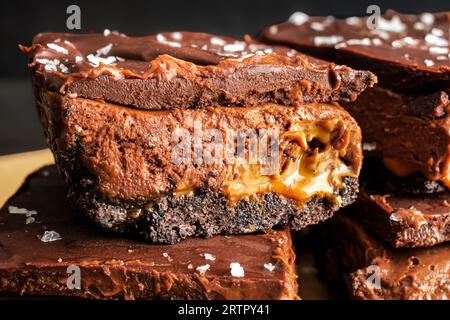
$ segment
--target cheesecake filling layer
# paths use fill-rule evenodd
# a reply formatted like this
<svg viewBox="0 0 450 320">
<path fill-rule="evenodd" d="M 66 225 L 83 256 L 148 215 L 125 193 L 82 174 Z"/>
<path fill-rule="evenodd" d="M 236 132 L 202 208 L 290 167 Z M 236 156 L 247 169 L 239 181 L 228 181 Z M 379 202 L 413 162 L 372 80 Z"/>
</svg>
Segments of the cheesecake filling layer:
<svg viewBox="0 0 450 320">
<path fill-rule="evenodd" d="M 230 207 L 243 200 L 262 201 L 266 194 L 272 194 L 288 200 L 302 208 L 310 199 L 326 197 L 330 204 L 340 205 L 339 193 L 347 188 L 347 179 L 356 180 L 361 166 L 361 133 L 355 121 L 340 106 L 325 104 L 305 104 L 298 108 L 275 105 L 263 105 L 256 107 L 213 107 L 189 110 L 159 111 L 141 110 L 94 100 L 66 97 L 53 93 L 44 92 L 38 102 L 41 120 L 46 125 L 48 142 L 56 155 L 58 165 L 62 168 L 68 183 L 95 193 L 102 201 L 125 202 L 132 207 L 146 203 L 150 204 L 169 195 L 176 203 L 179 198 L 194 197 L 199 193 L 208 192 L 224 196 Z M 253 132 L 259 139 L 255 145 L 248 135 L 240 144 L 238 138 L 230 151 L 226 147 L 229 141 L 228 132 Z M 211 139 L 210 133 L 216 133 L 221 139 Z M 270 138 L 264 139 L 262 132 L 267 132 Z M 251 158 L 250 154 L 256 150 L 258 156 Z"/>
</svg>

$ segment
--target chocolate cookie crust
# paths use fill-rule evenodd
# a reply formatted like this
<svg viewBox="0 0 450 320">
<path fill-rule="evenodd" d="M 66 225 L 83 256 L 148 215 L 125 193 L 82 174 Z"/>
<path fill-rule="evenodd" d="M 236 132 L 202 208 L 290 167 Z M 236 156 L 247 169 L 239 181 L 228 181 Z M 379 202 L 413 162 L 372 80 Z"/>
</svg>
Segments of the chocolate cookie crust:
<svg viewBox="0 0 450 320">
<path fill-rule="evenodd" d="M 288 225 L 295 230 L 300 230 L 309 225 L 316 224 L 331 217 L 338 208 L 351 204 L 356 198 L 358 187 L 358 182 L 356 178 L 346 178 L 345 187 L 339 191 L 337 195 L 340 199 L 339 205 L 326 198 L 315 197 L 308 201 L 303 207 L 299 207 L 288 199 L 272 194 L 265 194 L 262 199 L 247 199 L 241 200 L 233 206 L 229 206 L 227 198 L 222 194 L 205 190 L 196 191 L 195 195 L 178 199 L 168 196 L 159 199 L 150 206 L 145 202 L 141 203 L 131 203 L 124 201 L 105 202 L 97 199 L 96 195 L 70 188 L 69 196 L 75 208 L 85 214 L 97 224 L 120 233 L 131 234 L 137 234 L 153 242 L 172 244 L 189 237 L 209 237 L 219 234 L 241 234 L 267 230 L 281 226 Z"/>
</svg>

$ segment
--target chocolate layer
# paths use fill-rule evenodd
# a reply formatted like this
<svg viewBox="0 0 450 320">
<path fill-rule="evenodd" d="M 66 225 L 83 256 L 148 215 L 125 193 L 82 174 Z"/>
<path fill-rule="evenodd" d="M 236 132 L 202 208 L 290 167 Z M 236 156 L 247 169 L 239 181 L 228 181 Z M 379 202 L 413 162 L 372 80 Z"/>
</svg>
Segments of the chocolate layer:
<svg viewBox="0 0 450 320">
<path fill-rule="evenodd" d="M 125 238 L 120 238 L 96 228 L 82 219 L 70 209 L 66 199 L 66 188 L 55 167 L 51 166 L 42 169 L 30 176 L 21 188 L 0 211 L 0 290 L 22 294 L 76 297 L 97 299 L 297 299 L 297 288 L 295 270 L 293 266 L 295 260 L 289 231 L 278 230 L 262 234 L 229 237 L 219 236 L 209 239 L 193 239 L 171 246 L 152 245 Z M 73 272 L 66 273 L 69 266 L 80 267 L 81 289 L 71 289 L 67 286 L 68 279 Z M 233 273 L 230 268 L 233 262 L 240 265 L 233 265 Z M 69 279 L 69 283 L 76 284 Z"/>
<path fill-rule="evenodd" d="M 83 35 L 44 33 L 35 37 L 31 47 L 21 47 L 23 51 L 29 54 L 30 66 L 37 83 L 49 90 L 91 99 L 98 99 L 145 109 L 197 108 L 211 105 L 232 106 L 252 106 L 270 103 L 291 106 L 314 102 L 353 101 L 359 93 L 376 82 L 375 76 L 368 71 L 356 71 L 344 66 L 339 66 L 308 57 L 288 48 L 264 45 L 246 37 L 243 41 L 201 33 L 175 32 L 139 37 L 127 36 L 117 33 L 93 34 Z"/>
<path fill-rule="evenodd" d="M 344 215 L 340 215 L 328 223 L 325 232 L 327 238 L 326 259 L 324 265 L 325 275 L 337 283 L 345 284 L 351 297 L 357 299 L 380 299 L 393 300 L 406 299 L 411 300 L 420 299 L 435 300 L 448 299 L 450 292 L 450 245 L 442 244 L 430 248 L 396 249 L 390 247 L 371 235 L 358 223 Z"/>
<path fill-rule="evenodd" d="M 281 44 L 290 46 L 311 55 L 353 67 L 372 71 L 378 76 L 380 85 L 398 92 L 411 93 L 416 94 L 421 91 L 429 93 L 441 90 L 447 90 L 450 84 L 449 41 L 450 13 L 446 12 L 432 14 L 426 13 L 419 15 L 407 15 L 388 10 L 385 14 L 378 18 L 376 26 L 374 15 L 362 18 L 352 17 L 345 19 L 338 19 L 331 17 L 312 17 L 300 12 L 294 13 L 287 22 L 268 27 L 262 31 L 262 38 L 269 43 Z"/>
<path fill-rule="evenodd" d="M 369 192 L 363 189 L 360 193 L 353 209 L 356 217 L 366 228 L 380 237 L 394 247 L 408 247 L 431 246 L 450 240 L 450 193 L 447 192 L 436 195 L 402 196 L 391 194 Z"/>
<path fill-rule="evenodd" d="M 358 187 L 357 178 L 361 164 L 360 131 L 354 120 L 341 107 L 324 104 L 309 104 L 296 108 L 271 105 L 248 108 L 217 107 L 192 110 L 182 109 L 167 111 L 140 110 L 38 90 L 38 109 L 51 148 L 70 188 L 69 196 L 78 208 L 103 226 L 117 231 L 138 233 L 153 241 L 173 243 L 190 236 L 209 236 L 222 233 L 229 234 L 253 232 L 291 223 L 293 228 L 299 229 L 330 217 L 339 208 L 353 202 Z M 277 129 L 280 139 L 274 173 L 261 173 L 261 165 L 249 164 L 248 154 L 252 143 L 244 141 L 244 164 L 238 163 L 235 148 L 231 149 L 232 163 L 224 155 L 216 161 L 196 162 L 192 156 L 178 164 L 172 156 L 181 138 L 173 134 L 182 129 L 182 137 L 188 137 L 188 151 L 195 153 L 195 141 L 190 139 L 199 129 L 205 132 L 212 129 L 226 137 L 230 132 L 254 130 L 258 133 Z M 211 140 L 199 140 L 204 153 Z"/>
</svg>

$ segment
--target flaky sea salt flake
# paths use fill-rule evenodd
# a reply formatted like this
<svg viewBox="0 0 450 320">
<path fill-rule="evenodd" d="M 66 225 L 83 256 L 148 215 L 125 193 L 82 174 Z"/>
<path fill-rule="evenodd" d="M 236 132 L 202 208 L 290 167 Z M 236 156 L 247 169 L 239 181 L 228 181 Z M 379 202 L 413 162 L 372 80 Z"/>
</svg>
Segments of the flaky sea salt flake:
<svg viewBox="0 0 450 320">
<path fill-rule="evenodd" d="M 101 48 L 96 51 L 97 55 L 98 56 L 103 55 L 105 56 L 111 51 L 113 44 L 111 43 Z"/>
<path fill-rule="evenodd" d="M 434 62 L 433 61 L 429 59 L 425 59 L 424 62 L 426 66 L 430 67 L 434 66 Z"/>
<path fill-rule="evenodd" d="M 264 268 L 271 272 L 275 269 L 275 266 L 271 263 L 266 263 L 265 265 L 264 263 Z"/>
<path fill-rule="evenodd" d="M 69 53 L 67 49 L 54 43 L 48 43 L 47 46 L 49 48 L 56 51 L 57 52 L 65 54 L 68 54 Z"/>
<path fill-rule="evenodd" d="M 196 269 L 196 271 L 200 273 L 200 275 L 205 275 L 205 274 L 210 267 L 209 263 L 204 265 L 198 266 Z"/>
<path fill-rule="evenodd" d="M 299 26 L 303 24 L 307 21 L 309 20 L 309 16 L 306 14 L 302 12 L 295 12 L 290 16 L 288 21 L 291 23 L 296 25 Z"/>
<path fill-rule="evenodd" d="M 216 257 L 213 255 L 209 253 L 204 253 L 204 255 L 203 255 L 205 259 L 205 260 L 209 260 L 214 261 L 216 260 Z"/>
<path fill-rule="evenodd" d="M 241 263 L 234 262 L 230 264 L 230 271 L 232 276 L 235 277 L 244 277 L 245 273 L 243 267 L 239 264 Z"/>
<path fill-rule="evenodd" d="M 224 46 L 224 50 L 228 52 L 232 52 L 243 51 L 245 47 L 245 43 L 241 42 L 234 42 L 236 43 L 226 45 Z"/>
<path fill-rule="evenodd" d="M 57 232 L 52 230 L 53 231 L 45 231 L 44 235 L 41 237 L 41 241 L 44 242 L 51 242 L 55 241 L 62 240 L 62 238 Z"/>
<path fill-rule="evenodd" d="M 221 38 L 213 36 L 213 37 L 210 38 L 210 43 L 213 45 L 220 46 L 224 46 L 226 45 L 226 41 Z"/>
<path fill-rule="evenodd" d="M 332 35 L 330 36 L 318 36 L 314 37 L 314 43 L 316 46 L 325 45 L 334 45 L 343 40 L 343 37 L 341 36 L 336 35 Z"/>
</svg>

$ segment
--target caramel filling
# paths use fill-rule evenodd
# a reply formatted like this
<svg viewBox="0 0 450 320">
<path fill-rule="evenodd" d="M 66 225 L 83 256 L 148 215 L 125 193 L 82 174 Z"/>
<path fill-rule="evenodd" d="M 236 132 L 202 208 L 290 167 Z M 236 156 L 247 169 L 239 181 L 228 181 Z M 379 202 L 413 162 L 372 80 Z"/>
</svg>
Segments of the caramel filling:
<svg viewBox="0 0 450 320">
<path fill-rule="evenodd" d="M 342 120 L 305 121 L 300 121 L 292 124 L 287 132 L 283 133 L 280 138 L 278 167 L 274 175 L 261 175 L 261 164 L 242 165 L 229 167 L 228 179 L 224 183 L 223 192 L 232 203 L 253 195 L 272 193 L 294 200 L 298 205 L 303 205 L 315 195 L 327 196 L 338 204 L 340 200 L 336 195 L 337 191 L 343 187 L 342 177 L 347 176 L 355 177 L 353 170 L 342 161 L 339 154 L 344 154 L 349 140 L 349 133 L 345 128 Z"/>
<path fill-rule="evenodd" d="M 446 187 L 450 189 L 450 174 L 449 172 L 446 176 L 441 179 L 441 181 Z"/>
<path fill-rule="evenodd" d="M 251 196 L 271 193 L 291 199 L 298 205 L 303 205 L 314 196 L 325 196 L 333 203 L 338 205 L 340 201 L 338 194 L 339 189 L 343 188 L 343 177 L 357 177 L 352 168 L 343 161 L 341 157 L 345 155 L 350 138 L 349 133 L 341 119 L 332 119 L 334 120 L 300 121 L 291 124 L 289 129 L 278 137 L 278 152 L 275 158 L 274 168 L 269 175 L 263 169 L 267 164 L 260 160 L 253 164 L 248 161 L 241 162 L 236 161 L 232 164 L 226 164 L 226 176 L 221 190 L 228 199 L 230 206 L 238 201 Z M 194 184 L 183 178 L 179 183 L 174 194 L 176 197 L 194 195 Z"/>
<path fill-rule="evenodd" d="M 388 158 L 383 158 L 383 163 L 386 167 L 389 170 L 397 176 L 401 178 L 408 176 L 421 170 L 418 166 L 396 159 Z M 441 181 L 446 187 L 450 189 L 450 172 L 447 172 L 443 177 L 437 180 Z"/>
<path fill-rule="evenodd" d="M 388 158 L 384 157 L 386 158 L 383 158 L 383 164 L 393 173 L 397 176 L 400 177 L 405 177 L 419 171 L 417 167 L 411 164 L 406 163 L 396 159 Z"/>
</svg>

